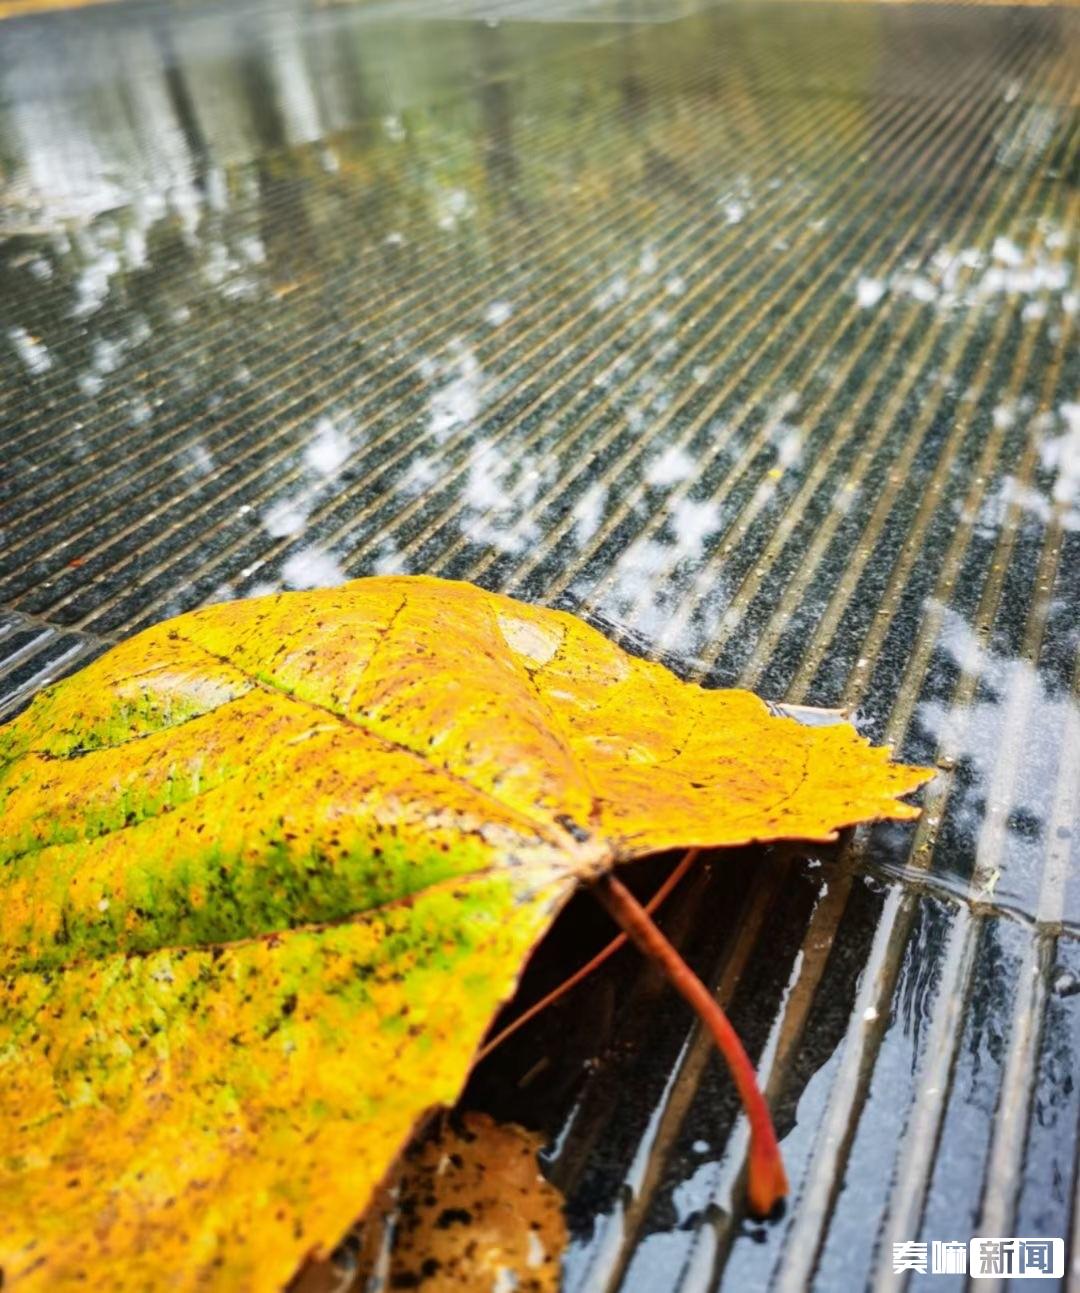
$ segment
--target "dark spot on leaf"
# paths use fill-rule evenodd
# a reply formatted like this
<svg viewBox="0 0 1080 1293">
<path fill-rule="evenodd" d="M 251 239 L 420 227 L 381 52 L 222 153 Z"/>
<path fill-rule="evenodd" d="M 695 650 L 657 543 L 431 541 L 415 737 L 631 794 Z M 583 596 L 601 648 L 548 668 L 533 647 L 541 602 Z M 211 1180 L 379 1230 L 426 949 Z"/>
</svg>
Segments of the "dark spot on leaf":
<svg viewBox="0 0 1080 1293">
<path fill-rule="evenodd" d="M 465 1209 L 455 1208 L 448 1208 L 441 1212 L 435 1223 L 436 1227 L 440 1229 L 447 1229 L 455 1224 L 470 1225 L 473 1219 L 471 1212 Z"/>
<path fill-rule="evenodd" d="M 576 823 L 572 817 L 568 814 L 558 814 L 555 819 L 577 842 L 582 843 L 588 841 L 590 837 L 588 830 Z"/>
</svg>

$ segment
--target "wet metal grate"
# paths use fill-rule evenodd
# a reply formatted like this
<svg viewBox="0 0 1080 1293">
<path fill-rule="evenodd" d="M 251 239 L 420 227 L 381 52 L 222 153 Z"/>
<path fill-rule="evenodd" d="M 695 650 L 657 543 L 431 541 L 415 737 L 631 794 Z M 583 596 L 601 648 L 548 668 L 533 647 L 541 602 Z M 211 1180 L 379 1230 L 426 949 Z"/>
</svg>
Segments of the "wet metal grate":
<svg viewBox="0 0 1080 1293">
<path fill-rule="evenodd" d="M 916 826 L 875 829 L 810 857 L 742 852 L 707 865 L 665 919 L 757 1055 L 783 1132 L 794 1197 L 782 1221 L 755 1227 L 737 1208 L 743 1134 L 730 1090 L 706 1042 L 630 957 L 506 1055 L 472 1094 L 550 1132 L 549 1172 L 569 1198 L 568 1290 L 892 1288 L 891 1242 L 1008 1234 L 1062 1236 L 1075 1251 L 1080 1023 L 1080 282 L 1080 11 L 1057 7 L 677 3 L 441 6 L 175 8 L 133 4 L 7 21 L 0 30 L 0 714 L 139 626 L 210 600 L 402 569 L 452 576 L 577 611 L 687 676 L 802 704 L 850 707 L 863 731 L 941 769 Z M 519 1082 L 548 1048 L 545 1094 Z M 907 1287 L 960 1288 L 961 1277 L 926 1275 Z"/>
</svg>

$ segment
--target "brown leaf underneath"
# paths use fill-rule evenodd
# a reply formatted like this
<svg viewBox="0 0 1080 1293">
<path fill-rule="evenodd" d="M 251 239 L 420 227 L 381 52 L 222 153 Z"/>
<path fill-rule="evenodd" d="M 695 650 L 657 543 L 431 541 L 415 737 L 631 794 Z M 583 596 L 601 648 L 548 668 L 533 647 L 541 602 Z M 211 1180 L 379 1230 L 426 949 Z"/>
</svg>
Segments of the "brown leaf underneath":
<svg viewBox="0 0 1080 1293">
<path fill-rule="evenodd" d="M 424 1293 L 453 1293 L 513 1289 L 518 1293 L 555 1293 L 560 1284 L 560 1257 L 568 1240 L 560 1193 L 540 1175 L 536 1157 L 542 1139 L 517 1125 L 499 1125 L 484 1113 L 467 1113 L 457 1129 L 447 1122 L 408 1152 L 393 1185 L 380 1191 L 378 1199 L 332 1259 L 307 1264 L 290 1293 L 359 1293 L 372 1287 L 416 1289 Z"/>
</svg>

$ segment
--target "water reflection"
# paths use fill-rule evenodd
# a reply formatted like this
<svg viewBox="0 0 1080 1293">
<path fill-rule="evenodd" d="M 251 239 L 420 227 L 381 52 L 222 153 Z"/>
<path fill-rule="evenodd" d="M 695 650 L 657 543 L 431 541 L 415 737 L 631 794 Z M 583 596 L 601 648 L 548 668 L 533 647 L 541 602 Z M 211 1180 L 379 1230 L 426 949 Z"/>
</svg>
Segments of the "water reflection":
<svg viewBox="0 0 1080 1293">
<path fill-rule="evenodd" d="M 964 765 L 950 804 L 952 828 L 965 840 L 976 896 L 1027 912 L 1044 921 L 1056 922 L 1063 916 L 1065 874 L 1056 874 L 1048 886 L 1045 864 L 1046 836 L 1062 806 L 1076 798 L 1067 752 L 1080 746 L 1080 704 L 1051 678 L 1041 677 L 1032 661 L 997 657 L 955 613 L 945 609 L 940 646 L 964 672 L 978 679 L 973 701 L 950 705 L 930 699 L 918 706 L 918 720 L 930 731 L 947 766 Z"/>
</svg>

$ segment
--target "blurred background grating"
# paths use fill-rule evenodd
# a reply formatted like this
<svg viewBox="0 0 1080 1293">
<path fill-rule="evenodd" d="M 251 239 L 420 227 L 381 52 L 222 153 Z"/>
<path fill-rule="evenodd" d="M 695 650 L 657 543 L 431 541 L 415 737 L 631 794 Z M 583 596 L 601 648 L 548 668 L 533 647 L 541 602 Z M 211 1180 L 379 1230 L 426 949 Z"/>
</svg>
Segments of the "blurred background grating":
<svg viewBox="0 0 1080 1293">
<path fill-rule="evenodd" d="M 784 1218 L 758 1226 L 742 1216 L 738 1187 L 745 1136 L 728 1080 L 688 1016 L 629 952 L 477 1072 L 468 1099 L 548 1132 L 547 1172 L 569 1197 L 568 1290 L 960 1288 L 961 1276 L 894 1276 L 891 1242 L 1008 1234 L 1062 1236 L 1076 1262 L 1080 1015 L 1080 284 L 1080 12 L 1063 7 L 487 0 L 325 7 L 246 2 L 238 6 L 121 4 L 8 19 L 0 29 L 0 714 L 141 625 L 212 600 L 399 570 L 452 576 L 577 612 L 687 677 L 805 705 L 848 708 L 863 732 L 939 769 L 918 824 L 874 829 L 811 855 L 754 849 L 712 858 L 665 910 L 664 926 L 725 1002 L 769 1086 L 794 1187 Z M 602 917 L 579 901 L 522 989 L 536 995 L 606 936 Z"/>
</svg>

